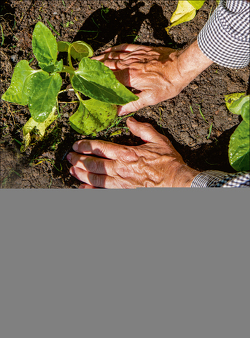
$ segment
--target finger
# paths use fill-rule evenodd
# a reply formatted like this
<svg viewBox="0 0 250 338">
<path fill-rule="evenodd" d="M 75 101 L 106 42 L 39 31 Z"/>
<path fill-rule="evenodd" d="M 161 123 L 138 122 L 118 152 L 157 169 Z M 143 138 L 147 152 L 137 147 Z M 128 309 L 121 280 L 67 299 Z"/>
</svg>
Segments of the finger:
<svg viewBox="0 0 250 338">
<path fill-rule="evenodd" d="M 123 70 L 127 68 L 133 63 L 136 61 L 131 59 L 127 60 L 123 60 L 109 59 L 105 59 L 103 62 L 103 64 L 112 70 Z"/>
<path fill-rule="evenodd" d="M 123 59 L 129 60 L 133 60 L 130 62 L 137 62 L 135 61 L 142 62 L 148 62 L 149 60 L 156 59 L 159 57 L 159 53 L 153 50 L 152 51 L 150 47 L 141 46 L 137 46 L 137 49 L 131 52 L 117 51 L 113 51 L 105 52 L 97 56 L 92 57 L 92 60 L 93 59 L 104 62 L 106 60 L 125 60 Z"/>
<path fill-rule="evenodd" d="M 115 179 L 109 176 L 105 175 L 91 173 L 81 169 L 75 167 L 71 167 L 70 170 L 70 174 L 79 180 L 91 186 L 93 186 L 97 188 L 119 188 L 118 184 L 117 184 Z"/>
<path fill-rule="evenodd" d="M 127 69 L 119 70 L 113 70 L 113 74 L 114 74 L 117 80 L 125 86 L 133 88 L 137 90 L 138 90 L 148 89 L 144 86 L 148 85 L 145 80 L 146 80 L 145 77 L 141 76 L 139 72 L 137 70 L 129 68 L 125 68 Z"/>
<path fill-rule="evenodd" d="M 114 46 L 107 49 L 102 53 L 115 52 L 132 52 L 140 48 L 143 49 L 150 49 L 150 47 L 144 46 L 133 44 L 123 44 L 115 46 Z"/>
<path fill-rule="evenodd" d="M 101 54 L 97 56 L 93 57 L 92 58 L 92 59 L 97 60 L 102 62 L 109 59 L 117 60 L 121 60 L 125 59 L 128 55 L 128 53 L 120 52 L 108 52 L 110 53 Z"/>
<path fill-rule="evenodd" d="M 141 138 L 143 141 L 148 142 L 161 144 L 164 142 L 163 138 L 164 136 L 159 133 L 155 130 L 151 124 L 147 123 L 138 122 L 138 121 L 131 117 L 129 117 L 126 122 L 128 127 L 132 133 L 136 136 Z"/>
<path fill-rule="evenodd" d="M 121 70 L 113 71 L 113 73 L 118 81 L 124 85 L 125 86 L 129 87 L 133 87 L 131 81 L 131 79 L 133 82 L 133 79 L 131 77 L 131 75 L 129 69 L 123 69 L 125 70 Z"/>
<path fill-rule="evenodd" d="M 125 146 L 113 143 L 100 140 L 79 140 L 81 141 L 76 141 L 73 145 L 73 150 L 79 153 L 87 155 L 95 155 L 100 157 L 107 158 L 113 160 L 119 159 L 123 154 L 127 152 L 126 148 Z"/>
<path fill-rule="evenodd" d="M 150 97 L 151 91 L 147 90 L 144 90 L 137 94 L 136 95 L 140 98 L 136 101 L 133 101 L 123 106 L 121 106 L 119 107 L 117 112 L 118 116 L 121 116 L 126 115 L 132 112 L 134 112 L 138 110 L 151 104 L 155 104 L 159 102 L 153 102 Z"/>
<path fill-rule="evenodd" d="M 68 154 L 67 158 L 70 163 L 75 167 L 94 173 L 99 174 L 106 174 L 111 175 L 109 176 L 115 175 L 114 164 L 113 160 L 103 159 L 103 158 L 86 155 L 81 155 L 77 153 L 73 152 L 72 152 Z"/>
<path fill-rule="evenodd" d="M 80 189 L 99 189 L 95 187 L 94 186 L 86 184 L 82 184 L 77 188 Z"/>
</svg>

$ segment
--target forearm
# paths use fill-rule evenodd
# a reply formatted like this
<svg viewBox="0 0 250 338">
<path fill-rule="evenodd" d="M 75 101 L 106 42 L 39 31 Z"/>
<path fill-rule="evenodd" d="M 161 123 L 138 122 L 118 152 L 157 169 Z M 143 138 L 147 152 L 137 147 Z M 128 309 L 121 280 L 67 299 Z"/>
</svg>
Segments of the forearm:
<svg viewBox="0 0 250 338">
<path fill-rule="evenodd" d="M 178 51 L 176 60 L 177 62 L 177 68 L 180 75 L 184 84 L 187 85 L 193 80 L 201 73 L 213 63 L 213 61 L 208 58 L 200 49 L 196 40 L 194 43 L 193 43 L 187 48 L 181 51 Z"/>
</svg>

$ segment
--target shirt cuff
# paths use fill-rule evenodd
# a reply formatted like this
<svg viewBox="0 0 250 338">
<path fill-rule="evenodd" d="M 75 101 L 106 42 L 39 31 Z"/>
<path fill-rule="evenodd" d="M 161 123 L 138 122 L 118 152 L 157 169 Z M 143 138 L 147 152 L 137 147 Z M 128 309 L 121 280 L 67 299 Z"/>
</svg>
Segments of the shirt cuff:
<svg viewBox="0 0 250 338">
<path fill-rule="evenodd" d="M 228 173 L 223 172 L 215 170 L 210 170 L 199 173 L 196 177 L 195 177 L 191 184 L 191 188 L 194 187 L 200 187 L 198 188 L 207 187 L 250 187 L 250 173 L 246 172 Z"/>
<path fill-rule="evenodd" d="M 246 67 L 250 61 L 250 2 L 243 0 L 234 0 L 234 3 L 230 0 L 222 0 L 197 37 L 199 47 L 201 50 L 209 59 L 218 64 L 225 67 L 237 69 Z"/>
</svg>

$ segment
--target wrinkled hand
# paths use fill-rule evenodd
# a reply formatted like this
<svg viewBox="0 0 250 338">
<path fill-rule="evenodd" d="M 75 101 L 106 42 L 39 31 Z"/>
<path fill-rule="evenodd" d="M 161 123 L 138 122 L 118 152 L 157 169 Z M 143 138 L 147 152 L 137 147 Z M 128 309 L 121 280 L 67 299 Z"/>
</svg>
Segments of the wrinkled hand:
<svg viewBox="0 0 250 338">
<path fill-rule="evenodd" d="M 190 186 L 193 179 L 199 172 L 185 165 L 181 156 L 174 148 L 168 138 L 160 134 L 148 123 L 141 123 L 130 117 L 127 120 L 127 125 L 132 133 L 143 140 L 145 144 L 138 146 L 126 146 L 99 140 L 88 140 L 84 139 L 74 143 L 73 148 L 74 152 L 68 154 L 67 159 L 73 165 L 70 169 L 70 173 L 79 180 L 85 183 L 80 186 L 80 188 L 126 188 L 149 187 L 186 187 Z"/>
<path fill-rule="evenodd" d="M 92 58 L 102 62 L 113 71 L 117 79 L 124 85 L 135 89 L 140 92 L 135 94 L 139 96 L 139 100 L 127 104 L 118 108 L 118 115 L 124 115 L 149 105 L 154 105 L 160 102 L 178 95 L 183 88 L 187 85 L 182 79 L 178 70 L 177 59 L 177 55 L 174 49 L 163 47 L 151 47 L 129 44 L 124 44 L 107 49 L 103 54 Z"/>
</svg>

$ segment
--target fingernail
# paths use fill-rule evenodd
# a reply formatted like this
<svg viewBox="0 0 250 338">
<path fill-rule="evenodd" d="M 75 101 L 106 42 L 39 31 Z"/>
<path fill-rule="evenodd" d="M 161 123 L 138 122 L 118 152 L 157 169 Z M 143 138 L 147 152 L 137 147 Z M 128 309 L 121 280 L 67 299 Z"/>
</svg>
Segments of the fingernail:
<svg viewBox="0 0 250 338">
<path fill-rule="evenodd" d="M 74 151 L 78 151 L 78 143 L 74 143 L 72 148 L 73 148 Z"/>
<path fill-rule="evenodd" d="M 71 153 L 69 153 L 66 158 L 67 158 L 68 161 L 71 162 L 72 157 Z"/>
<path fill-rule="evenodd" d="M 130 117 L 128 118 L 130 122 L 136 122 L 136 120 L 132 117 Z"/>
</svg>

